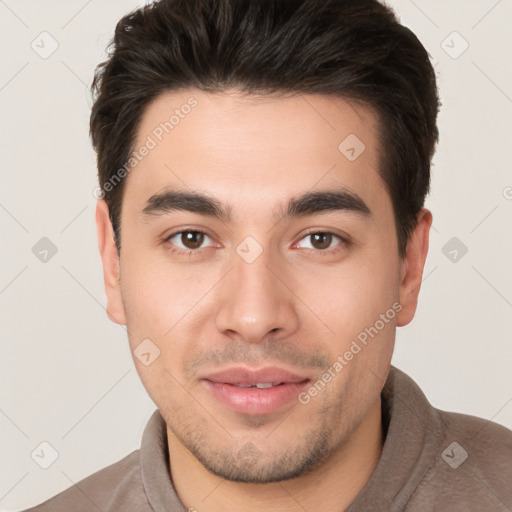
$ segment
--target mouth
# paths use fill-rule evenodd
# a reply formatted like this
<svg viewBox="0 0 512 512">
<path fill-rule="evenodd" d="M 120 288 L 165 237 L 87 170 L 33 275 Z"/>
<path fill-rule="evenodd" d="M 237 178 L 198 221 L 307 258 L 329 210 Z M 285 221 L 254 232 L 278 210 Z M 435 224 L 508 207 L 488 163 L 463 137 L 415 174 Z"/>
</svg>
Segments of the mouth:
<svg viewBox="0 0 512 512">
<path fill-rule="evenodd" d="M 250 388 L 255 387 L 259 389 L 265 389 L 285 384 L 284 382 L 280 382 L 278 383 L 258 383 L 254 384 L 248 383 L 237 383 L 231 384 L 238 387 L 246 388 Z"/>
<path fill-rule="evenodd" d="M 215 399 L 235 412 L 250 415 L 259 415 L 270 414 L 298 402 L 297 396 L 311 380 L 309 377 L 293 373 L 282 368 L 270 367 L 254 370 L 247 367 L 234 367 L 205 376 L 202 380 L 209 394 Z"/>
</svg>

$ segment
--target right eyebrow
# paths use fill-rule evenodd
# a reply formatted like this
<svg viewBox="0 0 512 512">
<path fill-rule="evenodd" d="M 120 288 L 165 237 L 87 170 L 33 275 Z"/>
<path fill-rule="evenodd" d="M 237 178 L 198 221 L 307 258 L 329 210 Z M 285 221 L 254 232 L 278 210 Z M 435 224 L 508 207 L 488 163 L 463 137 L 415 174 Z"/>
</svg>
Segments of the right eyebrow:
<svg viewBox="0 0 512 512">
<path fill-rule="evenodd" d="M 204 194 L 196 192 L 192 193 L 177 191 L 168 191 L 163 192 L 152 195 L 147 201 L 145 207 L 141 212 L 144 217 L 160 216 L 173 211 L 188 211 L 208 216 L 214 217 L 224 222 L 230 222 L 231 218 L 229 209 L 224 207 L 219 201 Z"/>
</svg>

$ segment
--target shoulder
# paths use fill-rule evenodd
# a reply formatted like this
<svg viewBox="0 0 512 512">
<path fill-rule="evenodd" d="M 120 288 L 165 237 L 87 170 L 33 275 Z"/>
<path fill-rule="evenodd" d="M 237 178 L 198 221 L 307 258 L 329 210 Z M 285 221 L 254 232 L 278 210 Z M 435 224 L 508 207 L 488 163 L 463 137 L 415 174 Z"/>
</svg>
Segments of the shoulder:
<svg viewBox="0 0 512 512">
<path fill-rule="evenodd" d="M 512 431 L 501 425 L 479 417 L 434 409 L 440 420 L 442 427 L 442 440 L 439 451 L 436 455 L 431 466 L 414 494 L 407 510 L 415 510 L 414 505 L 419 506 L 418 510 L 431 511 L 455 510 L 463 504 L 470 505 L 476 508 L 470 510 L 509 510 L 512 505 Z"/>
<path fill-rule="evenodd" d="M 29 509 L 24 512 L 70 512 L 85 512 L 101 510 L 107 512 L 116 510 L 137 511 L 143 512 L 151 510 L 148 503 L 141 478 L 140 467 L 140 452 L 137 450 L 113 464 L 106 467 L 78 482 L 54 497 L 35 507 Z"/>
<path fill-rule="evenodd" d="M 469 415 L 443 411 L 438 410 L 439 416 L 445 428 L 445 445 L 442 455 L 444 461 L 449 462 L 453 452 L 455 457 L 459 451 L 461 458 L 465 458 L 460 465 L 467 463 L 467 467 L 484 482 L 500 484 L 500 482 L 508 487 L 512 481 L 512 431 L 505 427 L 492 421 Z"/>
<path fill-rule="evenodd" d="M 469 449 L 473 452 L 473 456 L 481 463 L 491 456 L 496 460 L 496 457 L 501 458 L 511 454 L 512 448 L 512 431 L 505 427 L 492 421 L 469 415 L 437 410 L 440 418 L 445 428 L 446 434 L 464 440 Z M 505 459 L 512 465 L 512 458 Z"/>
</svg>

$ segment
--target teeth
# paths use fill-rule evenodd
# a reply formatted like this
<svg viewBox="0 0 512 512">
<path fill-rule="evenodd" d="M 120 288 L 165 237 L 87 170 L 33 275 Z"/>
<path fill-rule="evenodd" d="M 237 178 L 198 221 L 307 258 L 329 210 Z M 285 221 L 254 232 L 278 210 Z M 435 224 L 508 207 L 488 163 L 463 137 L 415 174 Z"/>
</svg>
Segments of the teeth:
<svg viewBox="0 0 512 512">
<path fill-rule="evenodd" d="M 263 389 L 272 387 L 274 385 L 271 383 L 257 383 L 256 386 L 259 389 Z"/>
<path fill-rule="evenodd" d="M 265 389 L 280 385 L 283 383 L 277 382 L 275 383 L 258 383 L 254 385 L 250 384 L 234 384 L 235 386 L 243 388 L 248 388 L 255 387 L 259 389 Z"/>
</svg>

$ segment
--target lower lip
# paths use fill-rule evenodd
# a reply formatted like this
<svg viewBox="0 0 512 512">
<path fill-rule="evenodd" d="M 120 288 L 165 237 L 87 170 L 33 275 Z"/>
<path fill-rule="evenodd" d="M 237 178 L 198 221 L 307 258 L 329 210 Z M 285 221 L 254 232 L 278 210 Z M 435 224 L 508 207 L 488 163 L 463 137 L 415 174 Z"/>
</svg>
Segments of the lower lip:
<svg viewBox="0 0 512 512">
<path fill-rule="evenodd" d="M 308 384 L 308 380 L 297 383 L 286 383 L 269 388 L 260 389 L 255 387 L 247 388 L 239 387 L 234 385 L 209 381 L 208 379 L 204 381 L 209 390 L 215 397 L 234 411 L 243 414 L 256 415 L 269 414 L 277 411 L 289 403 L 297 400 L 298 395 Z"/>
</svg>

